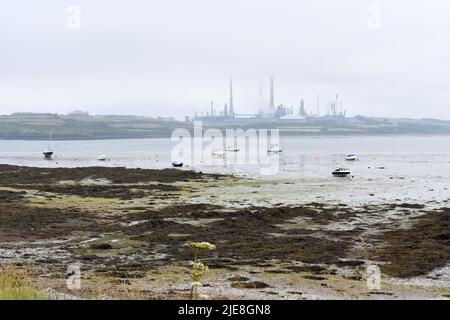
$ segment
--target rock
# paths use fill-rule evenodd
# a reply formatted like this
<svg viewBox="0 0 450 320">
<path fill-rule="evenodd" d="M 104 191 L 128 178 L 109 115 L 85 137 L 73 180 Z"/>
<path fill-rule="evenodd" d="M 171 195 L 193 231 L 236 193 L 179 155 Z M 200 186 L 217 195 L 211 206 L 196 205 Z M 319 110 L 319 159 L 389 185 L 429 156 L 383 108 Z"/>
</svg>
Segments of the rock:
<svg viewBox="0 0 450 320">
<path fill-rule="evenodd" d="M 271 286 L 266 283 L 259 281 L 254 281 L 252 282 L 238 282 L 232 283 L 231 287 L 233 288 L 246 289 L 257 289 L 270 288 Z"/>
<path fill-rule="evenodd" d="M 99 244 L 91 244 L 90 247 L 91 249 L 102 250 L 109 250 L 113 249 L 112 245 L 107 243 L 101 243 Z"/>
<path fill-rule="evenodd" d="M 308 272 L 316 274 L 322 274 L 327 272 L 327 268 L 317 265 L 303 265 L 301 266 L 287 266 L 289 267 L 286 267 L 294 272 Z"/>
<path fill-rule="evenodd" d="M 393 294 L 394 293 L 379 291 L 370 291 L 369 294 L 376 295 L 385 295 L 392 296 Z"/>
<path fill-rule="evenodd" d="M 241 276 L 235 276 L 228 278 L 227 281 L 234 282 L 245 282 L 250 280 L 249 278 Z"/>
<path fill-rule="evenodd" d="M 327 278 L 321 276 L 311 275 L 307 275 L 303 276 L 304 279 L 315 280 L 327 280 Z"/>
<path fill-rule="evenodd" d="M 303 292 L 297 291 L 289 291 L 286 293 L 290 294 L 297 295 L 303 295 Z"/>
<path fill-rule="evenodd" d="M 355 267 L 360 266 L 365 264 L 365 262 L 361 260 L 339 260 L 333 263 L 340 267 Z"/>
<path fill-rule="evenodd" d="M 46 288 L 48 289 L 44 290 L 45 294 L 47 295 L 48 299 L 53 300 L 82 300 L 82 298 L 72 295 L 58 292 L 52 288 Z"/>
</svg>

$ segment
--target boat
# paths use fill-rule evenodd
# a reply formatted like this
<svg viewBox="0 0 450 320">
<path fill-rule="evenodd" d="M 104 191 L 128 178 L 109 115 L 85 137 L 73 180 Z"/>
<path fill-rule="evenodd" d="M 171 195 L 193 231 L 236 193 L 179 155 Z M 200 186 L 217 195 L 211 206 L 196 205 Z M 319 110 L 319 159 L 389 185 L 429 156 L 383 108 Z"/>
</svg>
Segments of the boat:
<svg viewBox="0 0 450 320">
<path fill-rule="evenodd" d="M 281 147 L 278 145 L 272 145 L 268 150 L 267 152 L 270 153 L 281 153 L 283 151 Z"/>
<path fill-rule="evenodd" d="M 340 177 L 346 177 L 351 174 L 350 170 L 346 168 L 339 168 L 335 170 L 332 173 L 333 176 Z"/>
<path fill-rule="evenodd" d="M 172 164 L 173 167 L 183 167 L 183 162 L 177 161 L 173 161 Z"/>
<path fill-rule="evenodd" d="M 213 157 L 219 158 L 223 158 L 225 156 L 225 152 L 223 151 L 213 151 L 212 153 Z"/>
<path fill-rule="evenodd" d="M 100 161 L 106 161 L 107 160 L 107 156 L 105 155 L 101 155 L 97 157 L 97 160 Z"/>
<path fill-rule="evenodd" d="M 348 161 L 356 161 L 357 159 L 356 155 L 352 154 L 348 154 L 350 155 L 346 155 L 345 160 Z"/>
<path fill-rule="evenodd" d="M 50 132 L 49 135 L 49 142 L 46 149 L 43 152 L 44 158 L 47 159 L 51 159 L 54 153 L 50 146 L 50 142 L 52 141 L 52 132 Z"/>
<path fill-rule="evenodd" d="M 239 149 L 234 147 L 227 147 L 226 150 L 226 152 L 239 152 Z"/>
<path fill-rule="evenodd" d="M 53 155 L 53 151 L 49 148 L 45 150 L 44 149 L 43 154 L 45 159 L 51 159 Z"/>
</svg>

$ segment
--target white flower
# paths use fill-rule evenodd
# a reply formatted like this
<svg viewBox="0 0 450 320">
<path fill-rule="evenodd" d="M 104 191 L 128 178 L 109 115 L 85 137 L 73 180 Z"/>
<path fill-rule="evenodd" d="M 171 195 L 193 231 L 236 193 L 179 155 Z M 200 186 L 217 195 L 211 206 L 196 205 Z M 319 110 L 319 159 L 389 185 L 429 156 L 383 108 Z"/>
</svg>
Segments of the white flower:
<svg viewBox="0 0 450 320">
<path fill-rule="evenodd" d="M 193 287 L 201 287 L 202 285 L 202 283 L 198 281 L 194 281 L 196 282 L 192 282 L 191 285 Z"/>
</svg>

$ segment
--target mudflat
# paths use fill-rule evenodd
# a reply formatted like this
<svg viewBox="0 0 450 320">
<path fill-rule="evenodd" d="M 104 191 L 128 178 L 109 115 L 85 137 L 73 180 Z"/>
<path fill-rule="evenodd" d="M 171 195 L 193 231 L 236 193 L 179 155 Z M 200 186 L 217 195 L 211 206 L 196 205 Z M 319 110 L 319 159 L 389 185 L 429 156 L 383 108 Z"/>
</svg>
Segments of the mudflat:
<svg viewBox="0 0 450 320">
<path fill-rule="evenodd" d="M 0 263 L 29 269 L 37 285 L 82 298 L 180 299 L 189 296 L 192 255 L 186 245 L 187 241 L 209 241 L 218 248 L 200 258 L 211 268 L 202 290 L 212 298 L 290 298 L 294 299 L 411 298 L 448 298 L 450 294 L 449 272 L 450 254 L 450 207 L 429 208 L 426 204 L 400 202 L 353 206 L 343 203 L 315 202 L 300 204 L 268 204 L 262 201 L 248 202 L 246 197 L 257 194 L 268 181 L 174 169 L 157 170 L 102 167 L 72 168 L 38 168 L 0 165 Z M 67 268 L 74 264 L 80 265 L 82 273 L 82 286 L 80 290 L 70 290 L 66 288 Z M 371 265 L 379 266 L 382 274 L 382 287 L 376 291 L 368 289 L 366 268 Z M 277 185 L 285 182 L 270 182 L 271 191 L 263 196 L 277 198 Z"/>
</svg>

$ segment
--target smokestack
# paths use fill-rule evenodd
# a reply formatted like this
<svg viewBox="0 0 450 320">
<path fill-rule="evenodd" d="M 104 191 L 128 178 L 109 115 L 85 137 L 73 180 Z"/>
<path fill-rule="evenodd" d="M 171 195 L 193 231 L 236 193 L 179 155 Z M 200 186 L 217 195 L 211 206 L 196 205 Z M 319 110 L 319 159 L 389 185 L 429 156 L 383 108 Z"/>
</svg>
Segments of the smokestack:
<svg viewBox="0 0 450 320">
<path fill-rule="evenodd" d="M 302 116 L 306 116 L 306 112 L 304 103 L 304 99 L 302 98 L 300 102 L 300 107 L 299 114 Z"/>
<path fill-rule="evenodd" d="M 274 109 L 275 108 L 274 95 L 274 81 L 273 76 L 271 76 L 270 81 L 270 105 L 271 109 Z"/>
<path fill-rule="evenodd" d="M 260 81 L 259 86 L 259 90 L 258 94 L 259 94 L 258 98 L 259 110 L 259 114 L 263 114 L 265 107 L 264 109 L 263 95 L 262 84 Z"/>
<path fill-rule="evenodd" d="M 317 96 L 317 116 L 319 116 L 319 112 L 320 102 L 320 97 L 318 93 Z"/>
<path fill-rule="evenodd" d="M 214 117 L 214 109 L 213 111 L 214 105 L 212 100 L 211 103 L 211 117 Z"/>
<path fill-rule="evenodd" d="M 336 115 L 338 111 L 337 111 L 339 107 L 339 98 L 337 93 L 336 95 L 335 110 L 334 112 L 335 114 Z"/>
<path fill-rule="evenodd" d="M 233 85 L 232 78 L 230 78 L 230 95 L 229 108 L 229 112 L 231 117 L 234 117 L 234 113 L 233 96 Z"/>
</svg>

